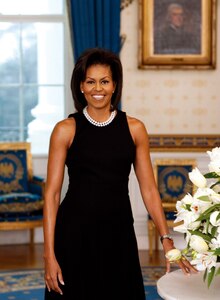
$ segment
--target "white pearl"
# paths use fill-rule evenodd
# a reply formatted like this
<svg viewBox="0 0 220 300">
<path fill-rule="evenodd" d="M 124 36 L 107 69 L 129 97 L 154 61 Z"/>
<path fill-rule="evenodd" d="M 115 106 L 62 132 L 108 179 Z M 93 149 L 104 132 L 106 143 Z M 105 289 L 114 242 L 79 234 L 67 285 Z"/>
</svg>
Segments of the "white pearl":
<svg viewBox="0 0 220 300">
<path fill-rule="evenodd" d="M 83 109 L 83 113 L 87 120 L 92 124 L 99 127 L 103 127 L 108 125 L 112 122 L 115 117 L 116 113 L 116 110 L 112 111 L 111 115 L 110 115 L 109 119 L 103 122 L 99 122 L 91 118 L 89 114 L 88 115 L 87 106 Z"/>
</svg>

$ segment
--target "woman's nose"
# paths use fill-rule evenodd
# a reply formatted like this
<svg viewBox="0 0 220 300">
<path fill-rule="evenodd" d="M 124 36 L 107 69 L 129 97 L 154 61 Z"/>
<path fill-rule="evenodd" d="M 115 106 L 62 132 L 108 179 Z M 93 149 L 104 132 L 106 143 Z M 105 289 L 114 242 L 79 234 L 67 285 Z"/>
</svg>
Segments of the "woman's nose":
<svg viewBox="0 0 220 300">
<path fill-rule="evenodd" d="M 95 87 L 94 87 L 96 91 L 98 91 L 102 90 L 102 86 L 98 81 L 95 85 Z"/>
</svg>

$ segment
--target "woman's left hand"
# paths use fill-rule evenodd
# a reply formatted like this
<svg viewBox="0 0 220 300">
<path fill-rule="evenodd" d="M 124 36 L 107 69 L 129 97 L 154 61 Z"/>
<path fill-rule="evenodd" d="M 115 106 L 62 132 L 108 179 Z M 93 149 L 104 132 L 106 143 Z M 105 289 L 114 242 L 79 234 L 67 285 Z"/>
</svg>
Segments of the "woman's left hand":
<svg viewBox="0 0 220 300">
<path fill-rule="evenodd" d="M 191 265 L 189 261 L 182 255 L 181 257 L 176 260 L 172 262 L 173 263 L 177 264 L 182 270 L 185 275 L 190 275 L 190 273 L 196 273 L 198 272 L 195 267 Z M 170 250 L 175 249 L 175 247 L 173 241 L 169 239 L 164 239 L 163 241 L 163 245 L 165 256 Z M 171 268 L 171 263 L 169 260 L 169 259 L 166 258 L 166 272 L 169 273 Z"/>
</svg>

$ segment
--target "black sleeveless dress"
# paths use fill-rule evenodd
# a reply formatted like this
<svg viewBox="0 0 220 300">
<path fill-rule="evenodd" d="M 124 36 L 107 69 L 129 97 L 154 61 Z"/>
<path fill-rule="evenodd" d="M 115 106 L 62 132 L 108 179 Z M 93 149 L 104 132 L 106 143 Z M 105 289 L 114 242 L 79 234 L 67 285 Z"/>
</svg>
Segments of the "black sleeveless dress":
<svg viewBox="0 0 220 300">
<path fill-rule="evenodd" d="M 55 233 L 55 253 L 63 274 L 65 286 L 62 286 L 63 295 L 45 290 L 45 300 L 59 299 L 68 300 L 145 300 L 145 295 L 140 265 L 138 255 L 137 243 L 133 226 L 133 219 L 128 190 L 128 182 L 130 170 L 135 157 L 135 147 L 129 129 L 125 113 L 119 110 L 115 118 L 108 126 L 98 127 L 90 123 L 82 113 L 75 113 L 69 116 L 75 118 L 76 124 L 76 131 L 74 140 L 68 151 L 66 162 L 69 176 L 69 186 L 66 195 L 59 208 L 57 218 Z"/>
</svg>

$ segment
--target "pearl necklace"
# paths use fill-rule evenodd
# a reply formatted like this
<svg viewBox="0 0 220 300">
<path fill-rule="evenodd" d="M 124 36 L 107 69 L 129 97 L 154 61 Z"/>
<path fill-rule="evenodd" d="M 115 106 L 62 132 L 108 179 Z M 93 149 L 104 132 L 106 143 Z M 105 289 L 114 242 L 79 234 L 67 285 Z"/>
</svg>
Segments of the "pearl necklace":
<svg viewBox="0 0 220 300">
<path fill-rule="evenodd" d="M 107 120 L 103 122 L 99 122 L 91 118 L 89 114 L 88 115 L 87 106 L 83 109 L 83 113 L 87 120 L 92 124 L 99 127 L 103 127 L 108 125 L 112 122 L 115 117 L 116 113 L 116 110 L 112 111 L 110 116 Z"/>
</svg>

